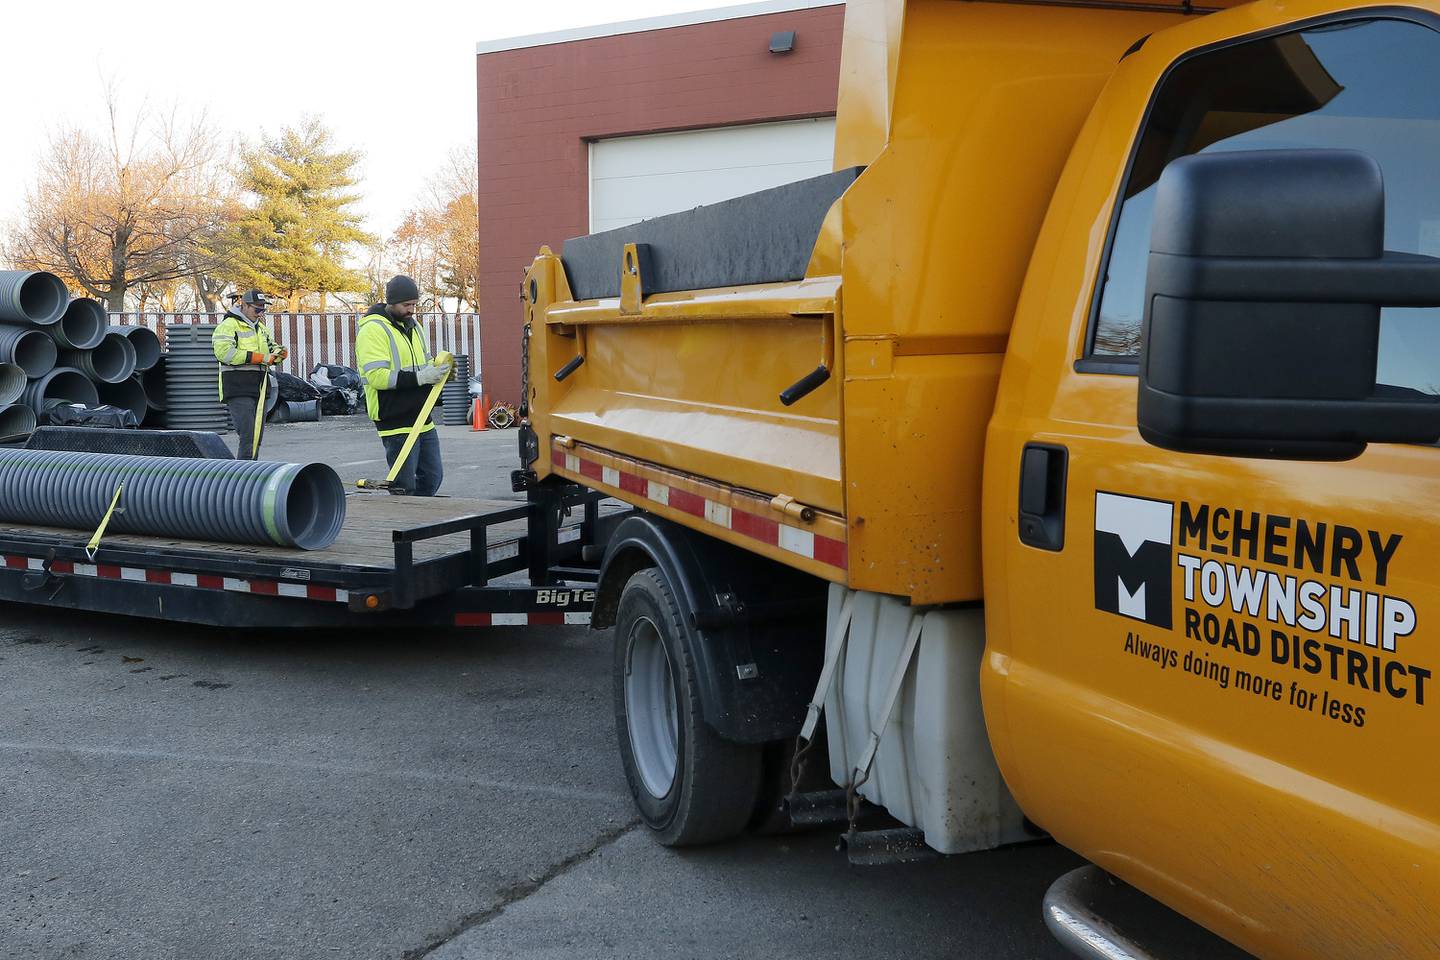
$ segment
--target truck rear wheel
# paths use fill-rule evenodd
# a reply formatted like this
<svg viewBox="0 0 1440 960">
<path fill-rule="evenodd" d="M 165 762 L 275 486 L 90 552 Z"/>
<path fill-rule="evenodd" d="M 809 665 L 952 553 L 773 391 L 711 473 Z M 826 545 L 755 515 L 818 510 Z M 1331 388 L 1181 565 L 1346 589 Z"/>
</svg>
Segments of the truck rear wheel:
<svg viewBox="0 0 1440 960">
<path fill-rule="evenodd" d="M 719 737 L 703 718 L 695 661 L 678 602 L 661 574 L 652 568 L 636 572 L 624 586 L 618 605 L 614 636 L 614 697 L 619 745 L 625 774 L 642 819 L 666 846 L 687 846 L 734 837 L 744 829 L 754 810 L 761 781 L 761 746 L 731 742 Z"/>
</svg>

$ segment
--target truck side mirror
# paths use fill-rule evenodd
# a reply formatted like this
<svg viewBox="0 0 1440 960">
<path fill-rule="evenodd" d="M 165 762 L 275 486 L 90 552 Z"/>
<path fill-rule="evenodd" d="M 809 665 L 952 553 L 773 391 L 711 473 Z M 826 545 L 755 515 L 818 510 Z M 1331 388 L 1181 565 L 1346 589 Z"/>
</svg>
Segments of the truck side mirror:
<svg viewBox="0 0 1440 960">
<path fill-rule="evenodd" d="M 1440 436 L 1440 396 L 1375 383 L 1381 306 L 1440 306 L 1440 258 L 1383 251 L 1384 191 L 1380 167 L 1367 154 L 1346 150 L 1276 150 L 1193 155 L 1170 162 L 1157 183 L 1143 319 L 1137 414 L 1140 434 L 1150 444 L 1179 451 L 1295 459 L 1346 459 L 1362 453 L 1368 441 L 1434 443 Z"/>
</svg>

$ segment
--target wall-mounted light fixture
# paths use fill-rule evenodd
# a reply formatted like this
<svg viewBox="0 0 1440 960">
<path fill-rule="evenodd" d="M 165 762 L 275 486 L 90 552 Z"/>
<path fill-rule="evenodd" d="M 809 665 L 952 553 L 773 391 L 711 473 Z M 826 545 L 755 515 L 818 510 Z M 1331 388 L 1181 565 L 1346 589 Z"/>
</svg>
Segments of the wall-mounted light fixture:
<svg viewBox="0 0 1440 960">
<path fill-rule="evenodd" d="M 794 47 L 796 31 L 780 31 L 772 33 L 769 44 L 769 53 L 774 54 L 784 54 L 792 51 Z"/>
</svg>

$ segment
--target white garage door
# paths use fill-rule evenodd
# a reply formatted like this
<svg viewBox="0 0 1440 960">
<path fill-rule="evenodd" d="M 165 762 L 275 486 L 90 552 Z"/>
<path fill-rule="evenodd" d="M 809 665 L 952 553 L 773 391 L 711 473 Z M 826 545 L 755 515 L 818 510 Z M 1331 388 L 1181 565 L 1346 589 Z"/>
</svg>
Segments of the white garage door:
<svg viewBox="0 0 1440 960">
<path fill-rule="evenodd" d="M 590 228 L 593 233 L 831 172 L 836 122 L 832 117 L 600 140 L 590 144 Z"/>
</svg>

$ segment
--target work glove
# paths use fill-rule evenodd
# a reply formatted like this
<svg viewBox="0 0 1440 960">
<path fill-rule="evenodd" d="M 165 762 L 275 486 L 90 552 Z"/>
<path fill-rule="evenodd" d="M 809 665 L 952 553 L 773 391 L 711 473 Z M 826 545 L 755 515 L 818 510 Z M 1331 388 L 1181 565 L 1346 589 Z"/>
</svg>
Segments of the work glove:
<svg viewBox="0 0 1440 960">
<path fill-rule="evenodd" d="M 416 371 L 416 379 L 418 384 L 427 386 L 442 382 L 448 377 L 450 370 L 448 366 L 437 365 L 432 363 L 419 367 Z"/>
<path fill-rule="evenodd" d="M 283 346 L 277 345 L 271 355 L 273 358 L 272 362 L 276 363 L 281 362 L 288 358 L 288 349 Z"/>
</svg>

